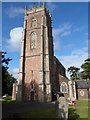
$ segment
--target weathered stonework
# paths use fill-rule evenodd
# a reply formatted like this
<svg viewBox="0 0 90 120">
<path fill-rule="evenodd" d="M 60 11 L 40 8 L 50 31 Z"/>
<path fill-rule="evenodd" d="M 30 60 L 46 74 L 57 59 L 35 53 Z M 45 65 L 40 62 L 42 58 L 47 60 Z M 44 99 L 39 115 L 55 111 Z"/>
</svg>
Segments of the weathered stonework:
<svg viewBox="0 0 90 120">
<path fill-rule="evenodd" d="M 86 89 L 79 89 L 77 90 L 78 92 L 78 99 L 82 99 L 80 100 L 84 99 L 88 99 L 88 90 Z"/>
<path fill-rule="evenodd" d="M 51 101 L 52 99 L 52 91 L 60 91 L 60 82 L 58 82 L 62 79 L 58 77 L 61 75 L 66 78 L 65 69 L 59 61 L 54 57 L 53 46 L 52 27 L 52 23 L 51 16 L 48 11 L 43 4 L 42 7 L 38 8 L 35 6 L 30 10 L 26 9 L 25 11 L 24 26 L 22 42 L 21 50 L 20 65 L 19 72 L 18 91 L 17 96 L 17 100 L 22 101 L 22 100 L 39 101 Z M 63 80 L 67 81 L 68 80 L 64 79 Z"/>
</svg>

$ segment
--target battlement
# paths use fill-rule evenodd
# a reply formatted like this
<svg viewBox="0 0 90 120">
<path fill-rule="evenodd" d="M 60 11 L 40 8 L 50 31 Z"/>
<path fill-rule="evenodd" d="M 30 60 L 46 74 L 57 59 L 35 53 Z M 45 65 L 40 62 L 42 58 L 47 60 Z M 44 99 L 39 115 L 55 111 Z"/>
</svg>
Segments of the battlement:
<svg viewBox="0 0 90 120">
<path fill-rule="evenodd" d="M 46 7 L 44 3 L 43 2 L 42 6 L 36 6 L 36 4 L 34 4 L 34 6 L 30 9 L 29 10 L 26 6 L 25 9 L 25 14 L 27 15 L 37 13 L 42 11 L 46 11 L 44 12 L 51 17 L 51 14 L 50 14 L 48 9 Z"/>
</svg>

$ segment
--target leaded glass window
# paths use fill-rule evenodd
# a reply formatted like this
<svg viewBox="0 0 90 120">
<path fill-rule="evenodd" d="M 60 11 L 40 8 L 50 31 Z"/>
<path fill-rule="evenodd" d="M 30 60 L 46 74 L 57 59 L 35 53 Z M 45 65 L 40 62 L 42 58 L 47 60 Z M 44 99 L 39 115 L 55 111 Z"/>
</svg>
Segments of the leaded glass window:
<svg viewBox="0 0 90 120">
<path fill-rule="evenodd" d="M 66 83 L 64 82 L 62 82 L 60 88 L 62 93 L 67 93 L 68 92 L 68 88 Z"/>
</svg>

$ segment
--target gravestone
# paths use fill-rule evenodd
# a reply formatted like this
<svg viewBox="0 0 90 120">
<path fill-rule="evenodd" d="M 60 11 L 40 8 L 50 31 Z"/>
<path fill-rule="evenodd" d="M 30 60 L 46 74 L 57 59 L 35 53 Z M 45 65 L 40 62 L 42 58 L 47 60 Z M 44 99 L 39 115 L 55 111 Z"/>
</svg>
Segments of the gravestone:
<svg viewBox="0 0 90 120">
<path fill-rule="evenodd" d="M 56 103 L 56 109 L 55 107 L 56 111 L 56 118 L 60 119 L 61 120 L 68 120 L 68 103 L 65 97 L 61 96 L 62 97 L 58 97 Z"/>
</svg>

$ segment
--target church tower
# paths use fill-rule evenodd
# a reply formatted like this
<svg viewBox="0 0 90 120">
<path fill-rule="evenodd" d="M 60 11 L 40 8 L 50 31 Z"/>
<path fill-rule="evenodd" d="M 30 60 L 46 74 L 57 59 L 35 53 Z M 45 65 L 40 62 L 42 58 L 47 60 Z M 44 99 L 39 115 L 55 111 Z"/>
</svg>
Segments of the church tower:
<svg viewBox="0 0 90 120">
<path fill-rule="evenodd" d="M 19 76 L 18 82 L 17 97 L 16 99 L 20 101 L 24 100 L 37 101 L 51 101 L 52 95 L 51 96 L 52 89 L 53 71 L 53 57 L 54 55 L 53 50 L 53 46 L 52 27 L 52 23 L 51 16 L 46 8 L 44 2 L 41 7 L 36 7 L 36 5 L 35 4 L 31 10 L 29 10 L 26 8 L 25 8 L 24 27 L 22 40 L 21 51 L 20 61 Z"/>
</svg>

